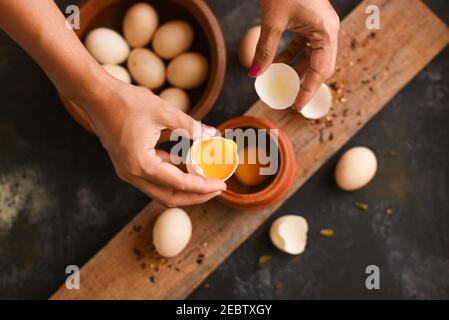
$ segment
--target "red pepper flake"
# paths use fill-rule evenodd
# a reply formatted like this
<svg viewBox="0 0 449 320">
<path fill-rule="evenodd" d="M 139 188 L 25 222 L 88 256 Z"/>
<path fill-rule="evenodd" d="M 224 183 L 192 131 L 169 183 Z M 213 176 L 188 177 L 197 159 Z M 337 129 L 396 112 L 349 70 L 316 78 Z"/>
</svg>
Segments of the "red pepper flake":
<svg viewBox="0 0 449 320">
<path fill-rule="evenodd" d="M 330 132 L 329 136 L 328 140 L 329 138 L 329 141 L 332 141 L 334 137 L 333 132 Z"/>
<path fill-rule="evenodd" d="M 369 38 L 374 39 L 376 37 L 376 33 L 375 32 L 371 32 L 369 35 Z"/>
<path fill-rule="evenodd" d="M 374 92 L 374 88 L 371 86 L 370 85 L 369 90 L 370 92 Z"/>
<path fill-rule="evenodd" d="M 134 224 L 133 229 L 135 232 L 140 232 L 142 228 L 142 226 L 140 225 L 135 225 Z"/>
<path fill-rule="evenodd" d="M 356 49 L 357 45 L 358 44 L 356 39 L 354 38 L 352 38 L 351 41 L 350 46 L 351 44 L 351 49 L 354 50 Z"/>
<path fill-rule="evenodd" d="M 329 82 L 329 87 L 334 90 L 338 89 L 337 88 L 337 82 L 335 81 L 330 83 Z"/>
<path fill-rule="evenodd" d="M 364 79 L 366 80 L 361 80 L 361 82 L 364 86 L 365 85 L 370 83 L 370 80 L 368 79 Z"/>
<path fill-rule="evenodd" d="M 151 283 L 155 284 L 156 282 L 156 280 L 154 276 L 150 276 L 149 279 Z"/>
<path fill-rule="evenodd" d="M 176 267 L 175 266 L 175 271 L 180 272 L 180 268 Z"/>
<path fill-rule="evenodd" d="M 208 283 L 204 283 L 203 286 L 204 289 L 209 289 L 210 288 L 210 284 Z"/>
</svg>

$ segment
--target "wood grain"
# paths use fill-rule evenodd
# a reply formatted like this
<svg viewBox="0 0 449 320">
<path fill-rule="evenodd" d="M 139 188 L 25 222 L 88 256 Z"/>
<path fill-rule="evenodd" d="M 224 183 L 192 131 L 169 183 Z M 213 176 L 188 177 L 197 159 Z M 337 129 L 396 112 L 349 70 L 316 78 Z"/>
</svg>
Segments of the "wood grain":
<svg viewBox="0 0 449 320">
<path fill-rule="evenodd" d="M 298 169 L 291 189 L 284 197 L 284 201 L 300 188 L 308 179 L 315 172 L 360 129 L 405 85 L 449 43 L 449 29 L 420 0 L 371 0 L 362 2 L 342 23 L 337 72 L 329 82 L 338 87 L 344 84 L 329 117 L 320 122 L 306 121 L 292 111 L 273 111 L 257 101 L 246 114 L 269 119 L 285 130 L 291 139 L 296 155 Z M 81 290 L 67 290 L 64 285 L 53 295 L 52 299 L 183 299 L 193 290 L 263 223 L 281 205 L 283 201 L 274 206 L 253 212 L 240 212 L 225 207 L 215 200 L 203 205 L 187 208 L 191 216 L 194 228 L 192 239 L 188 247 L 181 256 L 167 261 L 158 258 L 151 246 L 150 231 L 154 220 L 164 207 L 155 202 L 151 203 L 143 210 L 81 269 Z M 381 29 L 373 33 L 365 28 L 365 8 L 367 4 L 377 4 L 381 9 Z"/>
</svg>

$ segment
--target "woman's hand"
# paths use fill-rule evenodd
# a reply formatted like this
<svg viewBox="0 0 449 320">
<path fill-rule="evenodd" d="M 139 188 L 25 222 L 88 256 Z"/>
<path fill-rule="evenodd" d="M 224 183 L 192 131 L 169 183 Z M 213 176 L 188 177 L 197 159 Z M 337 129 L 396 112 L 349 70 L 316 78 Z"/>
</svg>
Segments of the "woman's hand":
<svg viewBox="0 0 449 320">
<path fill-rule="evenodd" d="M 305 57 L 299 60 L 294 67 L 303 81 L 300 91 L 292 108 L 300 111 L 313 96 L 316 91 L 334 72 L 337 52 L 337 45 L 339 26 L 339 18 L 328 0 L 261 0 L 262 20 L 262 27 L 261 34 L 252 66 L 249 72 L 250 77 L 256 77 L 261 74 L 274 62 L 286 62 L 295 58 L 300 52 L 304 51 Z M 291 31 L 294 37 L 286 49 L 275 58 L 281 36 L 284 31 Z"/>
<path fill-rule="evenodd" d="M 135 186 L 152 198 L 170 207 L 191 205 L 204 202 L 220 194 L 226 187 L 225 183 L 219 180 L 208 179 L 184 173 L 170 162 L 169 154 L 155 148 L 162 129 L 182 129 L 192 140 L 200 135 L 212 136 L 217 132 L 214 128 L 203 126 L 201 132 L 194 132 L 194 119 L 169 104 L 153 94 L 147 89 L 133 86 L 115 79 L 104 73 L 105 78 L 96 87 L 95 94 L 76 102 L 83 107 L 97 135 L 108 152 L 118 175 L 121 179 Z"/>
</svg>

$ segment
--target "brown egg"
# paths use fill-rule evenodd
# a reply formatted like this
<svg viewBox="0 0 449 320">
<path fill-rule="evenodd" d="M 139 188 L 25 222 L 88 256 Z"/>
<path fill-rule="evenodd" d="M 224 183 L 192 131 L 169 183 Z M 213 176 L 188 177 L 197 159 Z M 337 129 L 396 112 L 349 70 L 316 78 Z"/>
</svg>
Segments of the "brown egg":
<svg viewBox="0 0 449 320">
<path fill-rule="evenodd" d="M 255 54 L 258 41 L 260 36 L 261 30 L 261 26 L 254 26 L 247 31 L 241 40 L 239 46 L 238 55 L 240 63 L 246 68 L 250 68 L 253 59 Z"/>
<path fill-rule="evenodd" d="M 128 58 L 128 69 L 137 84 L 142 85 L 151 89 L 156 89 L 163 85 L 165 81 L 165 66 L 162 60 L 155 54 L 151 50 L 143 48 L 138 48 L 133 50 L 132 50 Z"/>
<path fill-rule="evenodd" d="M 169 88 L 165 90 L 159 95 L 161 99 L 162 99 L 168 102 L 179 109 L 184 112 L 188 112 L 190 105 L 190 101 L 189 97 L 185 91 L 181 89 L 177 88 Z"/>
<path fill-rule="evenodd" d="M 167 69 L 167 78 L 170 83 L 174 86 L 183 89 L 192 89 L 196 88 L 200 86 L 204 83 L 207 78 L 208 74 L 208 63 L 205 57 L 200 54 L 191 52 L 189 53 L 185 53 L 180 55 L 170 62 Z"/>
<path fill-rule="evenodd" d="M 191 46 L 193 42 L 194 35 L 193 28 L 187 23 L 183 21 L 177 20 L 166 23 L 159 28 L 156 32 L 152 43 L 154 51 L 161 57 L 165 59 L 172 59 L 184 52 L 188 50 Z"/>
<path fill-rule="evenodd" d="M 150 5 L 146 3 L 137 3 L 128 9 L 124 17 L 122 27 L 125 38 L 130 46 L 134 48 L 137 47 L 144 47 L 149 43 L 155 32 L 159 23 L 158 15 L 155 9 Z"/>
</svg>

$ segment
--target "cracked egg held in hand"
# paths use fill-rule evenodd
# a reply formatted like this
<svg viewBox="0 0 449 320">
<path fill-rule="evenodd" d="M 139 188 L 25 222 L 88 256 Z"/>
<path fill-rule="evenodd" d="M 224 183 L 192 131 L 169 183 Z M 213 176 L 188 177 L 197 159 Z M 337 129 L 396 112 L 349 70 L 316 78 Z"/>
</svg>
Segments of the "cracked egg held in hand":
<svg viewBox="0 0 449 320">
<path fill-rule="evenodd" d="M 257 93 L 259 97 L 265 104 L 274 109 L 286 109 L 294 104 L 300 88 L 300 80 L 299 76 L 295 70 L 287 64 L 279 63 L 274 63 L 262 74 L 256 78 L 255 87 Z"/>
<path fill-rule="evenodd" d="M 221 137 L 211 137 L 213 138 L 202 139 L 198 139 L 194 141 L 187 155 L 187 161 L 186 165 L 189 173 L 213 179 L 219 179 L 224 181 L 230 178 L 236 170 L 239 162 L 239 158 L 237 152 L 237 144 L 232 140 Z"/>
</svg>

